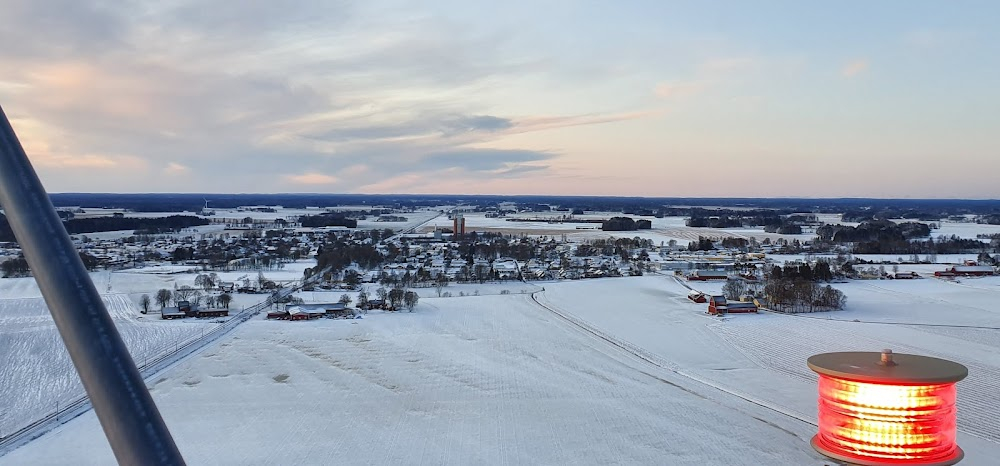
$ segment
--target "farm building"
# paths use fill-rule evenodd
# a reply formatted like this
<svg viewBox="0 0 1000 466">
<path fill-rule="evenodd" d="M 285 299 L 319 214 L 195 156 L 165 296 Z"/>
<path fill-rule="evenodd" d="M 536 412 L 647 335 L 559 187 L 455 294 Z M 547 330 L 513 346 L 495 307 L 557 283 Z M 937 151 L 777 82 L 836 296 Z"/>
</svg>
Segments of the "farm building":
<svg viewBox="0 0 1000 466">
<path fill-rule="evenodd" d="M 941 277 L 964 276 L 992 276 L 996 274 L 994 268 L 990 266 L 968 265 L 961 266 L 952 266 L 943 271 L 935 272 L 935 276 Z"/>
<path fill-rule="evenodd" d="M 277 310 L 275 311 L 271 311 L 267 313 L 266 317 L 267 319 L 288 320 L 289 318 L 289 313 L 284 310 Z"/>
<path fill-rule="evenodd" d="M 719 270 L 695 270 L 686 277 L 690 281 L 725 280 L 728 280 L 728 272 Z"/>
<path fill-rule="evenodd" d="M 692 301 L 696 303 L 707 303 L 707 298 L 704 293 L 697 291 L 693 290 L 688 293 L 687 298 Z"/>
<path fill-rule="evenodd" d="M 170 319 L 175 319 L 184 318 L 189 315 L 176 307 L 165 307 L 161 309 L 161 318 L 165 320 Z"/>
<path fill-rule="evenodd" d="M 709 301 L 708 313 L 714 315 L 733 313 L 754 313 L 758 312 L 758 305 L 754 302 L 734 301 L 730 302 L 723 296 L 712 296 Z"/>
<path fill-rule="evenodd" d="M 165 307 L 161 309 L 161 318 L 166 320 L 169 319 L 176 319 L 190 317 L 221 317 L 229 315 L 229 310 L 225 308 L 211 309 L 202 309 L 197 305 L 193 305 L 187 301 L 179 301 L 177 307 Z"/>
<path fill-rule="evenodd" d="M 229 315 L 229 310 L 225 308 L 217 308 L 213 309 L 197 309 L 194 313 L 196 317 L 221 317 Z"/>
<path fill-rule="evenodd" d="M 304 320 L 315 319 L 323 317 L 354 317 L 354 310 L 348 307 L 343 303 L 320 303 L 318 304 L 304 304 L 287 307 L 284 311 L 276 311 L 268 314 L 268 319 L 293 320 Z"/>
</svg>

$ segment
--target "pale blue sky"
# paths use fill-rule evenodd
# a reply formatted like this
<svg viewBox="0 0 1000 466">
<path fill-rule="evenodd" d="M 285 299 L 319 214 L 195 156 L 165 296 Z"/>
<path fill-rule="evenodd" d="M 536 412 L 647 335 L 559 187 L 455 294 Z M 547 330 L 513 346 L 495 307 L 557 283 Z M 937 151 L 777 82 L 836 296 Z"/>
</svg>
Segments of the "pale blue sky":
<svg viewBox="0 0 1000 466">
<path fill-rule="evenodd" d="M 998 198 L 1000 107 L 1000 5 L 993 2 L 763 2 L 459 1 L 283 2 L 226 0 L 209 2 L 52 1 L 6 0 L 0 28 L 0 100 L 50 191 L 373 192 L 683 196 L 833 196 Z"/>
</svg>

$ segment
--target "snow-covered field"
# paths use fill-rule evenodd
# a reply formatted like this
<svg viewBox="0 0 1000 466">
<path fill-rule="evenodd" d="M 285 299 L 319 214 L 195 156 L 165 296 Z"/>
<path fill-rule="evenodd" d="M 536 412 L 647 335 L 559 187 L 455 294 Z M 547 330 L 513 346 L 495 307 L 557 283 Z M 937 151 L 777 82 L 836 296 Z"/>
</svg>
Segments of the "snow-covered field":
<svg viewBox="0 0 1000 466">
<path fill-rule="evenodd" d="M 381 222 L 375 221 L 377 217 L 370 217 L 365 220 L 359 220 L 357 229 L 391 229 L 397 232 L 408 229 L 413 228 L 439 216 L 440 212 L 433 210 L 421 210 L 417 211 L 393 214 L 393 215 L 404 217 L 408 220 L 404 222 Z M 444 215 L 438 218 L 445 218 Z"/>
<path fill-rule="evenodd" d="M 683 245 L 698 240 L 699 236 L 710 237 L 726 237 L 755 238 L 759 240 L 784 238 L 789 241 L 796 239 L 803 241 L 814 239 L 814 234 L 791 235 L 783 235 L 767 233 L 761 228 L 738 228 L 730 229 L 696 228 L 685 226 L 686 217 L 669 217 L 659 218 L 630 216 L 651 221 L 653 227 L 649 230 L 613 232 L 600 231 L 600 224 L 576 223 L 557 223 L 510 221 L 507 219 L 526 218 L 555 218 L 566 214 L 561 212 L 549 212 L 512 215 L 506 218 L 486 218 L 484 213 L 472 213 L 464 214 L 467 230 L 504 231 L 520 231 L 526 234 L 545 235 L 566 234 L 568 238 L 578 241 L 615 237 L 638 237 L 652 240 L 656 245 L 674 240 Z M 421 231 L 431 231 L 436 227 L 452 228 L 452 221 L 444 215 L 433 220 L 423 227 Z M 573 216 L 578 219 L 605 219 L 624 214 L 610 212 L 606 213 L 593 213 Z"/>
<path fill-rule="evenodd" d="M 562 322 L 524 296 L 493 296 L 462 299 L 428 299 L 416 313 L 371 314 L 364 320 L 297 322 L 251 321 L 231 338 L 152 382 L 152 392 L 188 461 L 194 464 L 552 464 L 823 464 L 807 445 L 808 426 L 775 417 L 763 409 L 713 391 L 706 394 L 693 392 L 688 381 L 642 362 Z M 91 412 L 1 459 L 2 464 L 107 464 L 114 461 Z"/>
<path fill-rule="evenodd" d="M 60 403 L 64 408 L 68 402 L 83 395 L 83 389 L 53 322 L 46 305 L 41 298 L 0 298 L 0 346 L 5 353 L 0 363 L 0 435 L 6 435 L 56 410 Z M 122 337 L 138 365 L 204 333 L 218 324 L 203 321 L 193 322 L 160 321 L 140 314 L 132 300 L 127 294 L 105 294 L 104 301 Z"/>
<path fill-rule="evenodd" d="M 227 339 L 149 381 L 152 391 L 183 453 L 192 464 L 579 464 L 829 464 L 808 447 L 816 414 L 816 378 L 804 363 L 809 355 L 827 351 L 891 349 L 952 359 L 970 367 L 970 376 L 959 384 L 959 443 L 966 451 L 965 465 L 991 465 L 1000 453 L 1000 406 L 995 402 L 1000 383 L 1000 333 L 995 304 L 1000 296 L 1000 278 L 965 280 L 959 284 L 934 280 L 855 282 L 838 285 L 849 297 L 846 311 L 798 316 L 767 314 L 711 317 L 684 297 L 688 290 L 670 276 L 641 277 L 544 283 L 544 292 L 440 299 L 425 293 L 415 313 L 370 313 L 360 320 L 325 320 L 302 322 L 252 320 Z M 88 413 L 0 459 L 0 464 L 106 464 L 114 461 L 92 413 Z"/>
<path fill-rule="evenodd" d="M 43 417 L 84 394 L 82 387 L 34 278 L 0 278 L 0 346 L 6 355 L 0 361 L 0 421 L 0 437 Z M 192 285 L 199 270 L 189 267 L 159 266 L 118 272 L 103 271 L 92 272 L 91 276 L 134 359 L 139 365 L 201 336 L 218 325 L 219 319 L 178 320 L 164 321 L 159 318 L 158 306 L 154 304 L 148 315 L 140 314 L 139 300 L 143 294 L 153 297 L 158 289 L 174 290 L 174 286 Z M 307 260 L 288 264 L 283 270 L 264 273 L 269 279 L 285 281 L 300 279 L 305 268 L 314 265 L 315 261 Z M 230 307 L 234 312 L 264 300 L 267 295 L 235 293 Z M 219 275 L 226 281 L 248 273 L 224 272 Z M 249 275 L 256 280 L 256 272 Z"/>
<path fill-rule="evenodd" d="M 669 277 L 631 279 L 607 279 L 597 283 L 579 282 L 547 287 L 544 299 L 592 326 L 646 350 L 677 371 L 808 419 L 815 419 L 815 376 L 804 364 L 809 355 L 831 351 L 877 351 L 889 347 L 898 352 L 931 355 L 960 362 L 970 368 L 970 376 L 959 384 L 959 412 L 960 443 L 967 452 L 967 464 L 993 464 L 990 459 L 1000 454 L 1000 406 L 992 402 L 1000 386 L 1000 358 L 995 357 L 1000 345 L 1000 310 L 994 306 L 1000 299 L 1000 278 L 967 280 L 960 285 L 937 280 L 854 282 L 838 286 L 849 296 L 846 311 L 793 316 L 770 314 L 729 316 L 723 319 L 704 316 L 704 306 L 685 300 L 686 290 Z M 697 283 L 693 287 L 717 293 L 721 284 Z M 978 328 L 929 326 L 924 324 L 988 327 Z"/>
</svg>

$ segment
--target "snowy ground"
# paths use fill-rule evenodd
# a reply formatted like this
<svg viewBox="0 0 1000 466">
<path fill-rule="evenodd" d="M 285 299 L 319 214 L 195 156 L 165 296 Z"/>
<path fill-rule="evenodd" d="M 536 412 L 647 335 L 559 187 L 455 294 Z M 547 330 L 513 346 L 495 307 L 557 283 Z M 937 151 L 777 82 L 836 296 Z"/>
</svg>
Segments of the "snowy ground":
<svg viewBox="0 0 1000 466">
<path fill-rule="evenodd" d="M 651 239 L 656 245 L 674 240 L 683 245 L 698 240 L 699 236 L 710 237 L 726 237 L 755 238 L 759 240 L 784 238 L 789 241 L 797 238 L 801 241 L 812 240 L 815 234 L 789 235 L 782 235 L 767 233 L 761 228 L 738 228 L 730 229 L 692 228 L 685 225 L 686 217 L 667 217 L 661 218 L 629 216 L 633 218 L 651 220 L 652 229 L 639 231 L 605 232 L 600 230 L 600 224 L 576 223 L 555 223 L 508 221 L 508 219 L 525 218 L 555 218 L 567 214 L 562 212 L 550 212 L 548 213 L 530 213 L 513 215 L 505 218 L 486 218 L 484 213 L 471 213 L 465 214 L 467 230 L 516 232 L 534 235 L 558 235 L 565 234 L 572 240 L 580 241 L 607 238 L 621 237 Z M 436 227 L 452 228 L 452 221 L 444 215 L 423 226 L 420 231 L 431 231 Z M 610 212 L 606 213 L 593 213 L 573 216 L 578 219 L 605 219 L 624 214 Z"/>
<path fill-rule="evenodd" d="M 83 389 L 63 344 L 59 337 L 47 307 L 41 298 L 0 299 L 0 345 L 5 355 L 0 362 L 0 435 L 5 435 L 42 417 L 82 395 Z M 141 315 L 130 297 L 125 294 L 107 294 L 102 297 L 121 335 L 137 364 L 142 364 L 167 350 L 199 336 L 216 325 L 208 321 L 160 321 Z"/>
<path fill-rule="evenodd" d="M 527 295 L 426 300 L 416 313 L 370 314 L 365 320 L 297 322 L 251 321 L 233 337 L 155 380 L 151 390 L 188 461 L 194 464 L 377 464 L 747 464 L 823 464 L 807 445 L 809 425 L 775 417 L 764 409 L 712 390 L 705 394 L 691 391 L 690 382 L 601 343 L 534 304 Z M 113 460 L 92 412 L 0 459 L 2 464 L 107 464 Z"/>
<path fill-rule="evenodd" d="M 959 384 L 959 413 L 960 444 L 967 450 L 966 464 L 993 464 L 988 459 L 1000 454 L 1000 406 L 991 402 L 1000 385 L 1000 359 L 995 356 L 1000 346 L 999 313 L 992 304 L 1000 298 L 1000 279 L 979 279 L 957 284 L 934 280 L 855 282 L 838 286 L 849 296 L 846 311 L 812 314 L 800 317 L 773 314 L 735 315 L 722 319 L 704 316 L 704 306 L 685 300 L 686 290 L 668 277 L 644 277 L 635 279 L 608 279 L 595 283 L 575 282 L 560 286 L 547 286 L 544 299 L 600 330 L 649 352 L 669 366 L 696 379 L 728 388 L 735 393 L 807 419 L 815 419 L 815 376 L 804 364 L 809 355 L 831 351 L 878 351 L 887 346 L 898 352 L 924 354 L 958 361 L 970 368 L 970 377 Z M 688 283 L 695 288 L 718 292 L 716 283 Z M 928 326 L 923 324 L 990 327 L 978 328 Z"/>
<path fill-rule="evenodd" d="M 34 278 L 0 278 L 0 346 L 5 354 L 0 363 L 0 438 L 50 413 L 83 395 L 83 390 Z M 165 321 L 159 318 L 159 307 L 154 303 L 149 314 L 141 314 L 139 304 L 142 294 L 153 296 L 159 288 L 173 290 L 174 286 L 193 285 L 198 271 L 177 273 L 191 268 L 163 267 L 115 272 L 92 272 L 91 276 L 134 359 L 140 365 L 202 335 L 217 326 L 222 319 L 190 319 Z M 266 277 L 276 280 L 292 280 L 301 278 L 303 268 L 314 265 L 315 261 L 301 261 L 289 264 L 281 271 L 265 272 Z M 234 312 L 264 300 L 268 295 L 234 293 L 230 307 Z M 237 279 L 236 271 L 219 274 L 225 279 Z M 256 280 L 256 271 L 250 276 Z"/>
<path fill-rule="evenodd" d="M 435 217 L 440 215 L 440 212 L 433 210 L 420 210 L 413 212 L 396 213 L 391 215 L 404 217 L 408 220 L 404 222 L 382 222 L 374 221 L 379 217 L 371 216 L 364 220 L 359 220 L 357 229 L 391 229 L 397 232 L 415 227 L 429 221 Z M 439 218 L 445 218 L 444 215 Z"/>
<path fill-rule="evenodd" d="M 993 303 L 1000 297 L 1000 279 L 967 280 L 958 284 L 933 280 L 857 282 L 839 285 L 848 295 L 847 310 L 800 317 L 772 314 L 708 317 L 703 307 L 685 299 L 687 290 L 669 276 L 544 283 L 534 302 L 530 294 L 443 298 L 423 297 L 415 313 L 371 313 L 363 319 L 298 322 L 253 320 L 229 338 L 151 380 L 152 392 L 188 461 L 194 464 L 326 464 L 332 460 L 347 464 L 764 464 L 827 465 L 808 445 L 816 412 L 815 377 L 805 364 L 806 357 L 824 351 L 893 349 L 948 358 L 969 366 L 970 377 L 959 384 L 959 443 L 968 453 L 963 464 L 989 466 L 1000 453 L 1000 405 L 994 403 L 1000 379 L 1000 331 L 985 327 L 998 327 Z M 1 458 L 0 464 L 106 464 L 114 461 L 92 412 Z"/>
</svg>

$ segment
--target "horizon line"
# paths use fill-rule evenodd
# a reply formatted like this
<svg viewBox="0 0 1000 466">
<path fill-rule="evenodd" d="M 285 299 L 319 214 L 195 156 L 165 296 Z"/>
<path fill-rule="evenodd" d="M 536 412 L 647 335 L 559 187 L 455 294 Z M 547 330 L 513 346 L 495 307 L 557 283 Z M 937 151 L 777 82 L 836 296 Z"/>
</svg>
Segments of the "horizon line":
<svg viewBox="0 0 1000 466">
<path fill-rule="evenodd" d="M 428 197 L 527 197 L 580 198 L 637 199 L 716 200 L 817 200 L 821 201 L 840 200 L 889 201 L 955 201 L 1000 202 L 1000 198 L 969 198 L 947 197 L 930 198 L 908 197 L 903 198 L 857 197 L 844 196 L 840 197 L 780 196 L 751 197 L 695 196 L 639 196 L 617 195 L 557 194 L 471 194 L 419 193 L 331 193 L 309 192 L 218 192 L 214 193 L 196 192 L 92 192 L 70 191 L 68 192 L 50 192 L 49 196 L 56 195 L 158 195 L 223 196 L 227 195 L 238 196 L 368 196 L 376 197 L 393 196 Z"/>
</svg>

